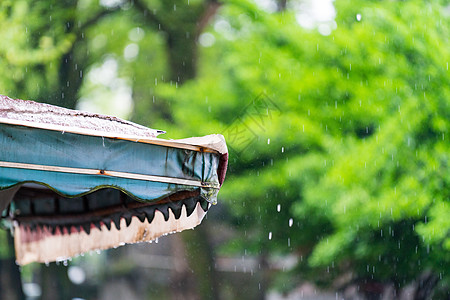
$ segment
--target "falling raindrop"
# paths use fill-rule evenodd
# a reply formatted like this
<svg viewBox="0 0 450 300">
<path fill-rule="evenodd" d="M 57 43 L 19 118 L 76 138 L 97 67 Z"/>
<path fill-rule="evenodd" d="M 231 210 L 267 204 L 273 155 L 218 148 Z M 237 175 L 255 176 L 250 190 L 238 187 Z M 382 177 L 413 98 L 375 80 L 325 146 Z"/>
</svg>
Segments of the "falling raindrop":
<svg viewBox="0 0 450 300">
<path fill-rule="evenodd" d="M 269 236 L 268 237 L 270 241 L 272 238 L 272 232 L 269 232 Z"/>
<path fill-rule="evenodd" d="M 358 22 L 361 21 L 361 14 L 358 13 L 356 16 L 356 18 Z"/>
<path fill-rule="evenodd" d="M 292 227 L 293 225 L 293 220 L 291 217 L 289 220 L 289 227 Z"/>
<path fill-rule="evenodd" d="M 280 212 L 281 210 L 281 204 L 278 204 L 277 207 L 277 212 Z"/>
</svg>

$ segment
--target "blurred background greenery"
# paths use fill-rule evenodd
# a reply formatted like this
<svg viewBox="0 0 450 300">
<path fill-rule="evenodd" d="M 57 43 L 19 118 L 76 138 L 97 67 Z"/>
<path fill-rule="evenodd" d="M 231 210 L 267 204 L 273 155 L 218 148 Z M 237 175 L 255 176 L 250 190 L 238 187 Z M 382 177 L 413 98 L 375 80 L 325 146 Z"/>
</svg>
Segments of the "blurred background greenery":
<svg viewBox="0 0 450 300">
<path fill-rule="evenodd" d="M 128 246 L 98 254 L 90 254 L 59 264 L 24 266 L 20 271 L 25 297 L 16 276 L 11 239 L 6 231 L 0 232 L 0 294 L 8 299 L 70 299 L 74 298 L 97 299 L 274 299 L 450 299 L 450 175 L 449 168 L 450 72 L 450 2 L 445 0 L 424 1 L 272 0 L 40 0 L 1 0 L 0 5 L 0 93 L 16 98 L 30 99 L 66 107 L 116 115 L 153 128 L 166 130 L 165 138 L 180 138 L 217 133 L 224 134 L 230 148 L 229 170 L 216 207 L 211 208 L 207 218 L 197 229 L 161 239 L 158 244 Z"/>
</svg>

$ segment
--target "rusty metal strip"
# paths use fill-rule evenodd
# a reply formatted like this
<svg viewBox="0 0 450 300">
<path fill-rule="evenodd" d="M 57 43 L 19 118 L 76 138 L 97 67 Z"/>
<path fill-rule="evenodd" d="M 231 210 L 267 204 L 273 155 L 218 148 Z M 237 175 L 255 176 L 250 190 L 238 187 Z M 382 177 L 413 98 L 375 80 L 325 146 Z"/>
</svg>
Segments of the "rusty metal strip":
<svg viewBox="0 0 450 300">
<path fill-rule="evenodd" d="M 77 168 L 45 165 L 10 162 L 0 161 L 0 167 L 24 169 L 44 171 L 67 173 L 81 174 L 88 175 L 99 175 L 115 177 L 128 179 L 132 179 L 164 183 L 186 185 L 191 186 L 212 188 L 219 189 L 220 187 L 218 183 L 210 182 L 205 182 L 171 177 L 159 176 L 124 172 L 104 170 L 94 169 Z"/>
</svg>

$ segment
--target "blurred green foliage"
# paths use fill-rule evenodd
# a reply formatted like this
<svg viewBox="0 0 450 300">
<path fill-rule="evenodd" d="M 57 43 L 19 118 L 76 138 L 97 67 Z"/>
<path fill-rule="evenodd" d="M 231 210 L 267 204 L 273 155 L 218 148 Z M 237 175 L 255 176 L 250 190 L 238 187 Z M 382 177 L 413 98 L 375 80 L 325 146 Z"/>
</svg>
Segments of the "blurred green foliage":
<svg viewBox="0 0 450 300">
<path fill-rule="evenodd" d="M 293 280 L 310 280 L 329 286 L 348 273 L 351 282 L 394 284 L 397 290 L 430 271 L 438 280 L 438 289 L 448 292 L 450 281 L 450 216 L 449 160 L 450 80 L 448 66 L 450 59 L 450 22 L 448 1 L 336 1 L 336 28 L 327 36 L 299 26 L 293 6 L 273 14 L 262 10 L 251 1 L 224 1 L 209 25 L 198 30 L 195 26 L 208 1 L 197 1 L 169 3 L 162 1 L 135 1 L 149 8 L 143 11 L 126 1 L 122 6 L 105 8 L 96 1 L 21 1 L 2 1 L 0 12 L 0 71 L 0 92 L 14 97 L 66 104 L 60 94 L 76 99 L 94 94 L 102 98 L 97 86 L 79 72 L 81 68 L 87 74 L 110 58 L 118 64 L 118 76 L 125 79 L 132 91 L 134 110 L 131 118 L 142 124 L 166 130 L 168 139 L 222 132 L 228 140 L 231 152 L 228 176 L 218 198 L 232 213 L 231 223 L 238 231 L 237 238 L 221 249 L 222 253 L 236 253 L 245 250 L 256 255 L 295 255 L 299 264 L 290 271 L 277 273 L 274 283 L 283 289 L 295 287 Z M 260 98 L 275 105 L 256 116 L 250 113 Z M 241 137 L 255 139 L 245 150 L 229 128 L 244 132 Z M 131 60 L 123 56 L 124 50 L 131 42 L 139 46 L 138 55 Z M 198 42 L 202 33 L 213 37 L 212 45 L 202 47 Z M 62 88 L 69 82 L 79 81 L 71 92 Z M 68 75 L 64 57 L 72 61 Z"/>
<path fill-rule="evenodd" d="M 279 106 L 281 112 L 271 110 L 264 118 L 264 128 L 256 132 L 257 141 L 244 151 L 231 152 L 229 174 L 220 197 L 229 205 L 235 216 L 234 223 L 240 229 L 241 239 L 230 244 L 227 250 L 294 254 L 303 258 L 293 272 L 328 285 L 341 274 L 350 273 L 355 282 L 390 282 L 401 288 L 429 269 L 440 279 L 441 286 L 448 286 L 450 278 L 449 146 L 448 133 L 450 116 L 449 35 L 449 19 L 440 3 L 426 3 L 419 1 L 398 2 L 336 1 L 337 28 L 328 36 L 299 28 L 293 13 L 268 14 L 237 2 L 224 7 L 218 20 L 225 20 L 232 27 L 227 31 L 209 29 L 216 39 L 214 47 L 204 49 L 200 77 L 178 88 L 166 86 L 157 89 L 158 96 L 170 102 L 175 123 L 160 123 L 174 138 L 189 134 L 208 134 L 214 129 L 229 133 L 226 129 L 231 124 L 244 131 L 255 126 L 255 118 L 243 109 L 262 91 Z M 229 143 L 232 149 L 235 136 L 230 135 Z"/>
</svg>

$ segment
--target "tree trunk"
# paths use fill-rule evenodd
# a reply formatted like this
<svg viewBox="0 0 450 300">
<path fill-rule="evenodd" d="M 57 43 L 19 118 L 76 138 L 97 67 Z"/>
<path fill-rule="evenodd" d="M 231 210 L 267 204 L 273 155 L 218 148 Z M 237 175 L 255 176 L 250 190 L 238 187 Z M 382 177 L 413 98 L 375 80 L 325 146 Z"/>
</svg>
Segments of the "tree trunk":
<svg viewBox="0 0 450 300">
<path fill-rule="evenodd" d="M 268 258 L 268 254 L 266 250 L 262 250 L 262 252 L 260 255 L 258 260 L 259 262 L 260 275 L 259 290 L 257 297 L 258 300 L 262 300 L 266 299 L 266 291 L 268 287 L 270 281 L 269 266 Z"/>
<path fill-rule="evenodd" d="M 62 56 L 60 63 L 58 77 L 59 84 L 57 89 L 54 91 L 50 91 L 50 95 L 42 95 L 43 99 L 47 103 L 71 109 L 75 109 L 78 98 L 78 93 L 82 85 L 87 59 L 87 48 L 85 43 L 81 36 L 77 36 L 77 37 L 69 51 Z M 82 35 L 84 32 L 77 32 L 74 27 L 76 22 L 72 20 L 67 22 L 67 32 L 74 32 L 78 35 Z"/>
<path fill-rule="evenodd" d="M 279 0 L 277 1 L 278 11 L 280 11 L 281 12 L 286 10 L 287 6 L 287 0 Z"/>
<path fill-rule="evenodd" d="M 210 241 L 211 240 L 208 233 L 208 228 L 203 224 L 195 228 L 195 230 L 188 230 L 181 233 L 181 235 L 185 244 L 187 258 L 194 275 L 196 276 L 196 285 L 198 293 L 202 299 L 211 299 L 212 300 L 219 299 L 219 294 L 217 278 L 217 273 L 215 269 L 215 254 Z"/>
<path fill-rule="evenodd" d="M 21 277 L 19 269 L 15 262 L 14 245 L 13 239 L 9 233 L 6 233 L 7 237 L 7 241 L 6 245 L 7 249 L 7 254 L 5 258 L 0 259 L 0 294 L 2 299 L 19 300 L 25 299 L 25 296 L 22 287 Z"/>
<path fill-rule="evenodd" d="M 185 243 L 182 238 L 180 234 L 176 234 L 171 237 L 171 245 L 174 268 L 171 275 L 171 295 L 173 300 L 192 300 L 199 299 L 195 283 L 195 279 L 194 275 L 190 269 L 188 261 L 186 257 L 186 250 Z"/>
<path fill-rule="evenodd" d="M 200 225 L 194 230 L 188 230 L 174 236 L 172 242 L 172 248 L 176 266 L 172 276 L 172 294 L 174 299 L 218 299 L 219 295 L 217 281 L 217 273 L 214 266 L 214 252 L 205 226 Z M 179 20 L 179 24 L 165 24 L 163 19 L 149 12 L 146 16 L 148 24 L 156 25 L 166 33 L 166 41 L 169 75 L 169 80 L 180 85 L 187 81 L 196 77 L 198 65 L 197 55 L 198 51 L 198 38 L 217 11 L 220 5 L 216 0 L 202 2 L 197 8 L 186 7 L 191 14 Z M 150 11 L 141 0 L 133 0 L 134 4 L 141 12 Z"/>
<path fill-rule="evenodd" d="M 41 273 L 42 295 L 42 299 L 50 300 L 67 299 L 72 299 L 74 288 L 73 284 L 69 280 L 67 272 L 67 267 L 55 263 L 51 263 L 47 266 L 41 263 Z"/>
<path fill-rule="evenodd" d="M 74 109 L 76 105 L 78 98 L 78 92 L 81 87 L 82 83 L 82 79 L 84 75 L 84 62 L 87 60 L 84 58 L 79 59 L 75 51 L 80 52 L 84 51 L 84 42 L 75 42 L 82 45 L 74 45 L 74 48 L 68 53 L 63 56 L 62 61 L 60 68 L 59 75 L 59 87 L 60 89 L 55 96 L 56 104 L 67 108 Z"/>
<path fill-rule="evenodd" d="M 174 32 L 168 32 L 167 38 L 168 58 L 170 73 L 170 79 L 180 84 L 181 84 L 190 79 L 195 78 L 197 71 L 197 40 L 195 36 L 195 33 L 182 31 L 176 31 Z"/>
<path fill-rule="evenodd" d="M 414 294 L 414 300 L 425 300 L 432 299 L 432 296 L 435 288 L 439 280 L 439 278 L 434 274 L 430 272 L 425 272 L 420 276 L 416 285 L 415 293 Z"/>
</svg>

